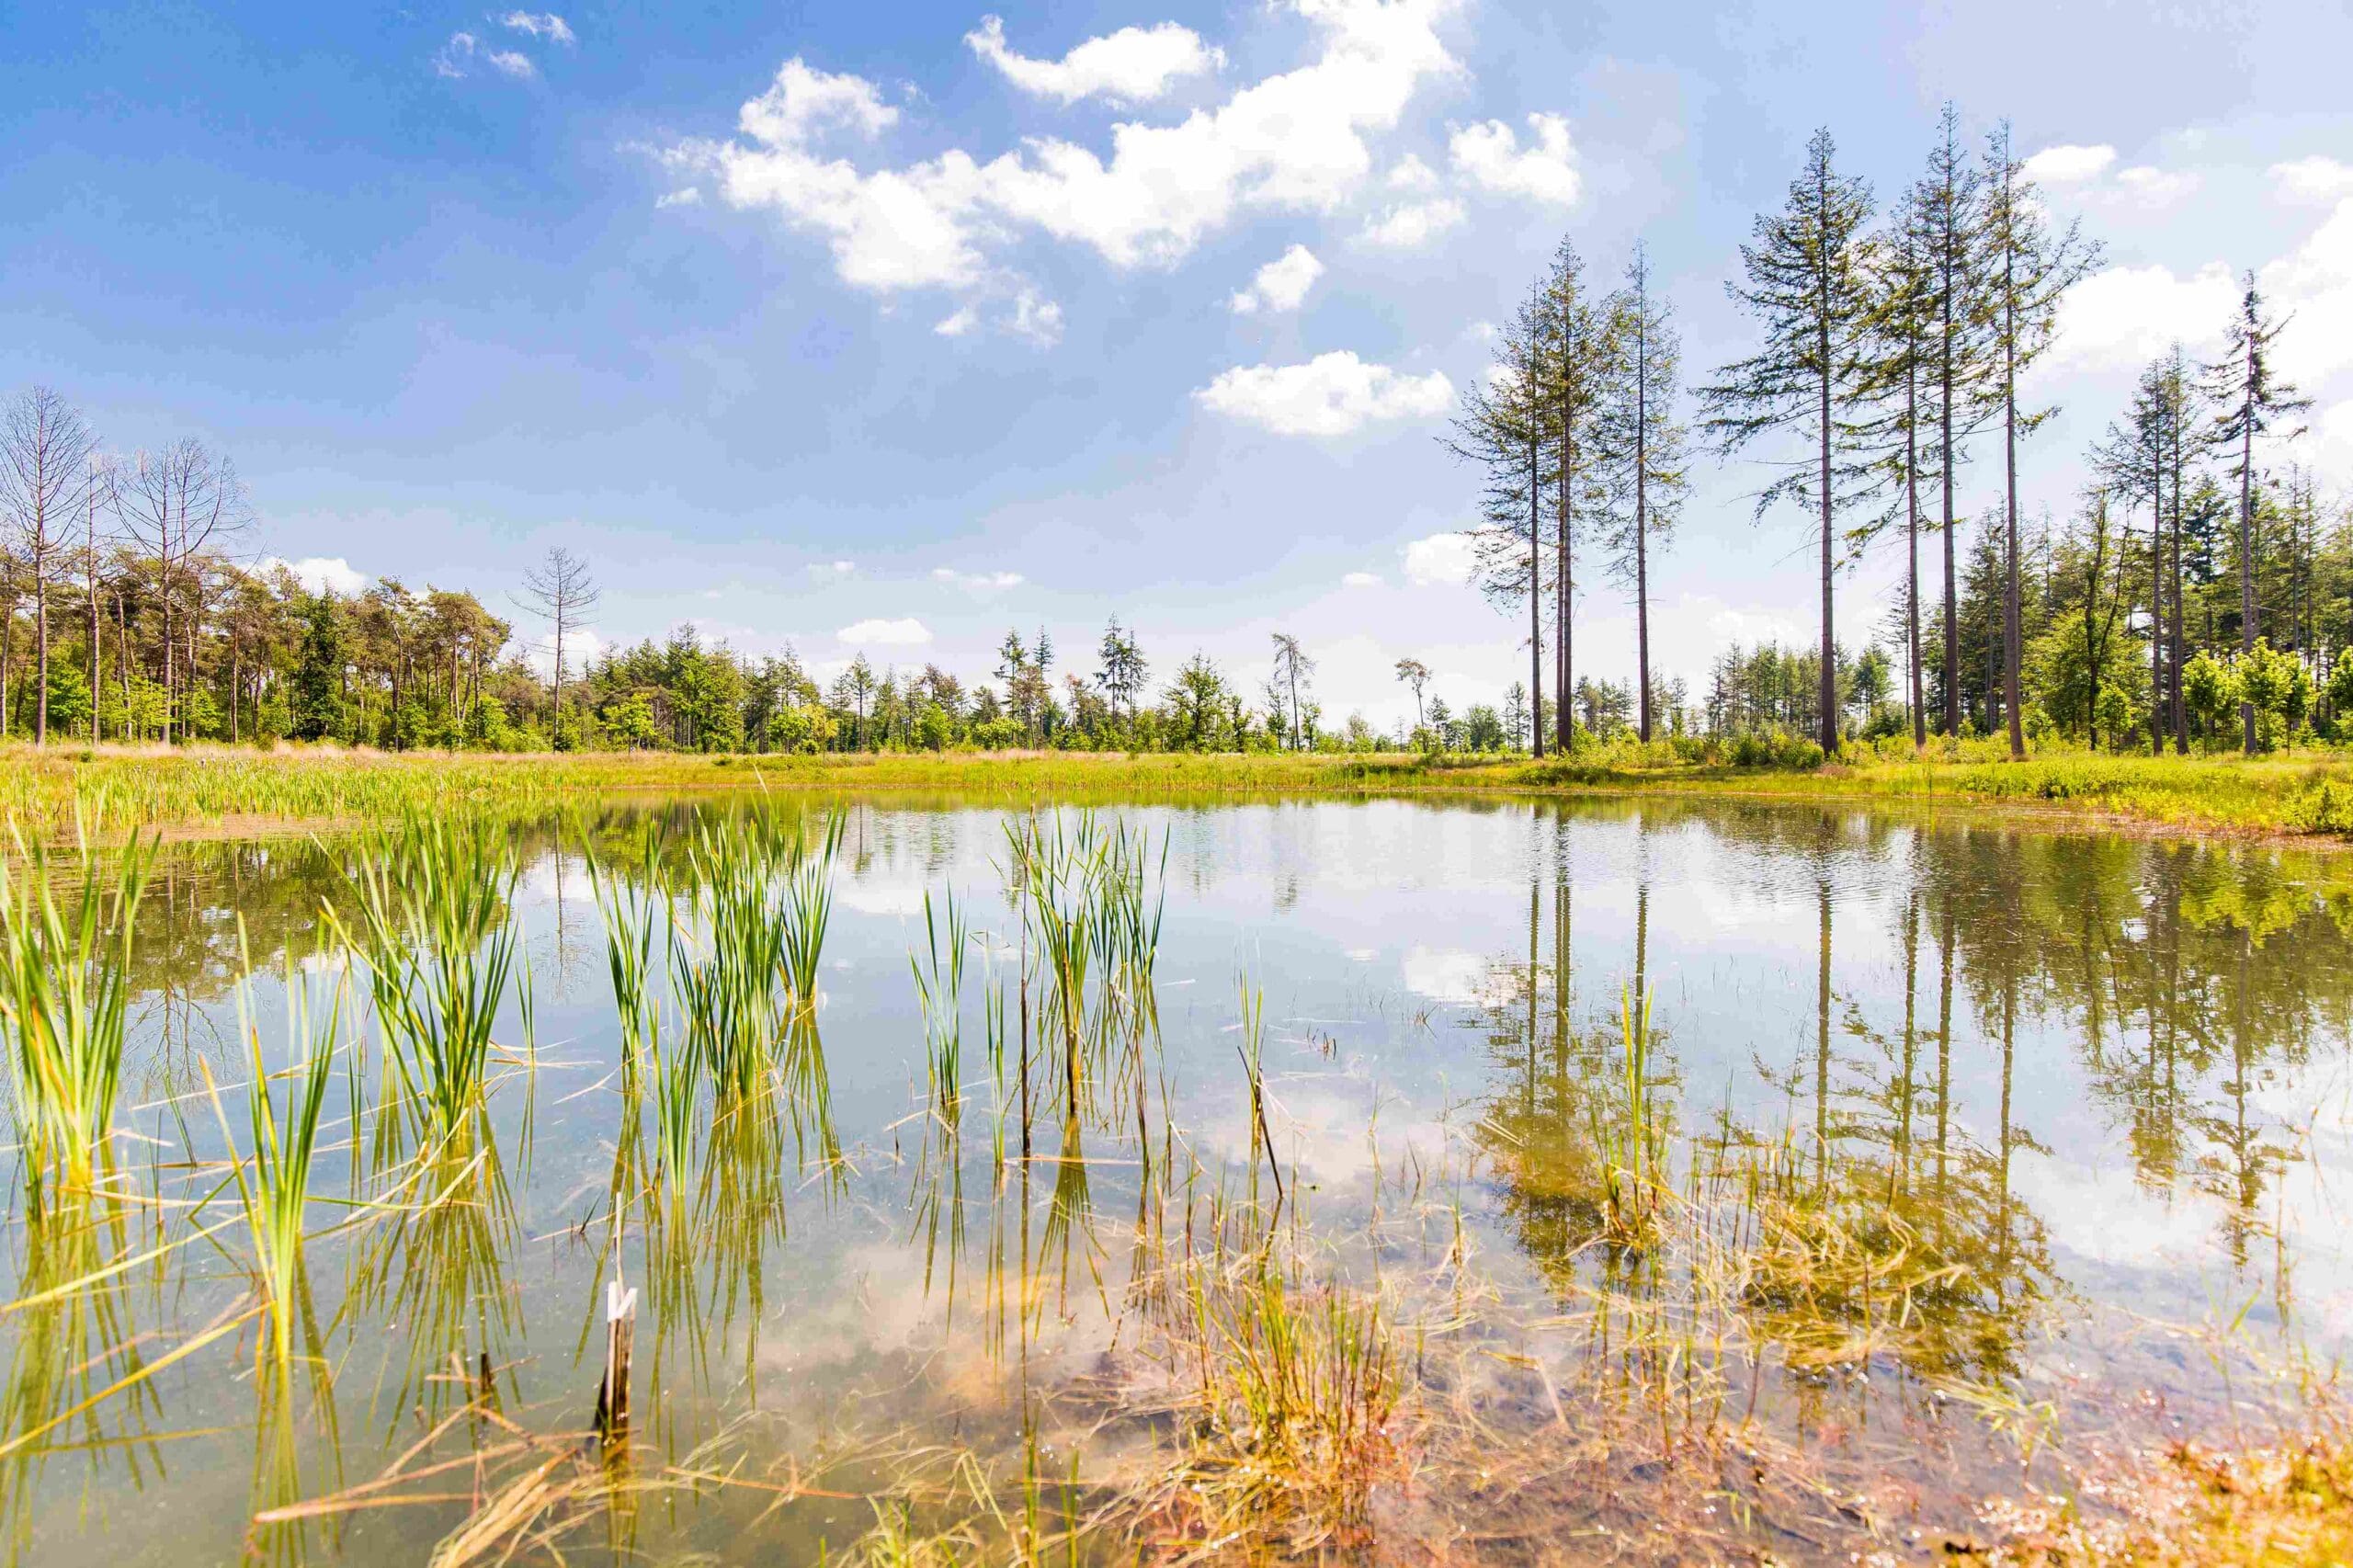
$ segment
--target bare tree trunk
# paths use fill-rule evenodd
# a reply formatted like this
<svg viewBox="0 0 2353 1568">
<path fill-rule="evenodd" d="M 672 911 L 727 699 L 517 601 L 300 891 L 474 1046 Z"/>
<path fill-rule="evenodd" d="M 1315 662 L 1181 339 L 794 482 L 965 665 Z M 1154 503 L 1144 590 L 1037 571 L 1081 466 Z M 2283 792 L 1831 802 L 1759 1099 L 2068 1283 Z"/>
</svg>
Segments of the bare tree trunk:
<svg viewBox="0 0 2353 1568">
<path fill-rule="evenodd" d="M 1906 484 L 1907 525 L 1907 588 L 1906 617 L 1910 682 L 1910 697 L 1915 748 L 1925 745 L 1926 729 L 1920 631 L 1919 594 L 1919 509 L 1916 484 L 1917 438 L 1916 358 L 1907 347 Z"/>
<path fill-rule="evenodd" d="M 94 494 L 85 500 L 85 578 L 87 622 L 87 673 L 90 699 L 89 730 L 93 745 L 101 738 L 98 712 L 102 680 L 102 650 L 97 594 L 97 562 L 95 540 L 95 515 L 96 498 Z"/>
<path fill-rule="evenodd" d="M 1635 543 L 1639 701 L 1638 733 L 1643 744 L 1651 742 L 1653 722 L 1647 615 L 1647 324 L 1637 331 L 1635 455 L 1636 494 Z M 1647 312 L 1646 300 L 1640 308 Z"/>
<path fill-rule="evenodd" d="M 1574 755 L 1573 665 L 1573 507 L 1571 473 L 1574 467 L 1574 443 L 1564 432 L 1556 518 L 1556 744 L 1563 757 Z"/>
<path fill-rule="evenodd" d="M 2252 522 L 2252 439 L 2254 422 L 2252 388 L 2256 385 L 2255 342 L 2251 335 L 2247 353 L 2247 403 L 2242 415 L 2241 500 L 2239 539 L 2242 622 L 2240 642 L 2242 655 L 2251 653 L 2255 642 L 2256 610 L 2255 591 Z M 2252 703 L 2243 699 L 2240 708 L 2245 755 L 2255 755 L 2257 740 L 2256 716 Z"/>
<path fill-rule="evenodd" d="M 1529 726 L 1532 757 L 1540 760 L 1545 755 L 1542 702 L 1541 575 L 1540 567 L 1540 468 L 1538 437 L 1531 418 L 1529 436 L 1529 577 L 1530 653 L 1531 664 Z"/>
<path fill-rule="evenodd" d="M 2004 306 L 2006 515 L 2007 562 L 2004 634 L 2005 673 L 2004 696 L 2012 759 L 2022 760 L 2025 756 L 2021 691 L 2022 597 L 2018 525 L 2016 397 L 2015 248 L 2006 239 Z"/>
<path fill-rule="evenodd" d="M 1817 698 L 1820 744 L 1825 757 L 1836 756 L 1839 743 L 1836 658 L 1833 617 L 1833 529 L 1831 393 L 1832 381 L 1829 322 L 1829 259 L 1825 254 L 1819 264 L 1819 306 L 1816 324 L 1820 372 L 1819 397 L 1819 471 L 1821 632 L 1820 668 Z M 1827 185 L 1819 179 L 1818 202 L 1827 208 Z"/>
</svg>

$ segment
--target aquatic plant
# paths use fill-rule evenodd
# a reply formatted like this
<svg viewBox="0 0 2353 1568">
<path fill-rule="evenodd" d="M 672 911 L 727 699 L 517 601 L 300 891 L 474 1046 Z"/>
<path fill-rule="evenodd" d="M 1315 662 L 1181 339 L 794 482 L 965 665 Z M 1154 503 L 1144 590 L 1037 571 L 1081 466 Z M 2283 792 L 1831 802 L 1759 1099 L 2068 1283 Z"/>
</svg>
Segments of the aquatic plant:
<svg viewBox="0 0 2353 1568">
<path fill-rule="evenodd" d="M 366 841 L 354 858 L 351 878 L 361 924 L 355 933 L 331 907 L 328 919 L 368 965 L 374 1014 L 403 1096 L 426 1128 L 438 1134 L 452 1131 L 476 1105 L 483 1085 L 494 1024 L 516 963 L 520 936 L 509 914 L 519 865 L 508 835 L 474 819 L 411 815 L 395 829 Z"/>
<path fill-rule="evenodd" d="M 124 1049 L 135 918 L 154 862 L 155 840 L 133 837 L 109 858 L 94 843 L 103 815 L 76 813 L 74 855 L 63 866 L 10 824 L 17 858 L 0 855 L 0 1028 L 5 1028 L 17 1114 L 26 1148 L 28 1199 L 36 1211 L 53 1199 L 56 1187 L 87 1187 L 94 1180 L 110 1134 Z"/>
<path fill-rule="evenodd" d="M 213 1096 L 265 1291 L 271 1305 L 272 1345 L 280 1361 L 288 1358 L 314 1152 L 332 1071 L 347 983 L 341 973 L 332 979 L 324 1026 L 316 1027 L 311 983 L 289 952 L 283 979 L 290 1060 L 283 1105 L 272 1091 L 270 1072 L 252 1015 L 248 976 L 235 989 L 240 1033 L 247 1047 L 246 1120 L 251 1148 L 250 1160 L 239 1157 L 216 1087 Z"/>
<path fill-rule="evenodd" d="M 1666 1172 L 1667 1117 L 1652 1064 L 1651 998 L 1646 992 L 1637 1003 L 1629 992 L 1621 994 L 1620 1049 L 1614 1074 L 1606 1074 L 1586 1101 L 1590 1131 L 1599 1160 L 1603 1184 L 1606 1233 L 1617 1245 L 1640 1246 L 1648 1238 L 1661 1202 L 1672 1187 Z"/>
</svg>

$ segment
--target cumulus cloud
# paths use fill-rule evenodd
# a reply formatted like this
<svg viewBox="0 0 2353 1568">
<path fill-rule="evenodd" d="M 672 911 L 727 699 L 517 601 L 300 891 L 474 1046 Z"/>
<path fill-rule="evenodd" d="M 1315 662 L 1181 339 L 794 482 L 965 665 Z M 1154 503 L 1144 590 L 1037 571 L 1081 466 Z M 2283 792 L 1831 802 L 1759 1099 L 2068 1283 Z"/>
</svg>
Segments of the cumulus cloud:
<svg viewBox="0 0 2353 1568">
<path fill-rule="evenodd" d="M 2052 367 L 2116 370 L 2136 369 L 2163 353 L 2177 339 L 2191 345 L 2210 343 L 2219 335 L 2238 298 L 2238 287 L 2228 267 L 2214 262 L 2185 277 L 2162 265 L 2109 267 L 2085 279 L 2063 298 Z"/>
<path fill-rule="evenodd" d="M 314 595 L 331 592 L 340 597 L 354 597 L 365 591 L 369 578 L 354 568 L 343 558 L 314 557 L 290 561 L 276 557 L 267 557 L 259 563 L 264 571 L 283 569 L 290 573 L 302 585 L 306 591 Z"/>
<path fill-rule="evenodd" d="M 768 91 L 742 108 L 737 139 L 682 141 L 661 153 L 670 165 L 712 177 L 722 199 L 738 209 L 773 210 L 791 225 L 825 238 L 843 280 L 873 290 L 968 286 L 983 278 L 985 249 L 1014 244 L 1021 229 L 1091 247 L 1116 267 L 1172 263 L 1245 210 L 1331 211 L 1370 178 L 1373 159 L 1368 138 L 1392 129 L 1426 81 L 1458 69 L 1435 31 L 1449 0 L 1291 0 L 1322 34 L 1317 57 L 1297 69 L 1264 78 L 1173 124 L 1120 123 L 1111 130 L 1108 153 L 1061 138 L 1037 138 L 984 162 L 961 148 L 913 164 L 865 168 L 819 147 L 818 132 L 848 129 L 871 139 L 897 118 L 870 83 L 787 61 Z"/>
<path fill-rule="evenodd" d="M 1449 159 L 1457 171 L 1485 190 L 1559 206 L 1574 206 L 1582 190 L 1566 119 L 1556 114 L 1532 113 L 1527 119 L 1532 132 L 1530 145 L 1522 150 L 1512 129 L 1502 121 L 1490 120 L 1455 130 L 1449 140 Z"/>
<path fill-rule="evenodd" d="M 1443 532 L 1410 541 L 1403 550 L 1403 570 L 1408 582 L 1419 586 L 1456 586 L 1468 583 L 1476 562 L 1476 540 L 1468 532 Z"/>
<path fill-rule="evenodd" d="M 536 39 L 544 39 L 552 43 L 570 45 L 576 41 L 575 35 L 563 17 L 552 13 L 532 13 L 514 9 L 497 18 L 501 25 Z"/>
<path fill-rule="evenodd" d="M 1325 272 L 1324 265 L 1303 244 L 1293 244 L 1279 257 L 1257 269 L 1250 288 L 1232 295 L 1229 308 L 1240 314 L 1255 313 L 1262 309 L 1271 312 L 1287 312 L 1298 309 L 1314 282 Z"/>
<path fill-rule="evenodd" d="M 881 646 L 912 646 L 926 644 L 932 641 L 932 632 L 914 617 L 894 619 L 872 619 L 858 621 L 842 629 L 836 635 L 844 644 L 870 644 Z"/>
<path fill-rule="evenodd" d="M 2070 184 L 2091 180 L 2106 171 L 2116 161 L 2117 153 L 2114 146 L 2062 144 L 2040 150 L 2025 160 L 2021 170 L 2026 178 L 2038 183 Z"/>
<path fill-rule="evenodd" d="M 1198 34 L 1175 22 L 1162 22 L 1150 28 L 1128 27 L 1109 35 L 1086 40 L 1057 62 L 1030 58 L 1013 51 L 1006 44 L 1002 18 L 991 14 L 964 40 L 971 49 L 1023 92 L 1071 103 L 1094 97 L 1122 104 L 1148 102 L 1163 97 L 1179 80 L 1211 73 L 1224 65 L 1223 51 L 1204 45 Z"/>
<path fill-rule="evenodd" d="M 2258 279 L 2277 310 L 2293 317 L 2294 328 L 2281 336 L 2277 356 L 2284 375 L 2312 389 L 2325 378 L 2353 367 L 2353 196 L 2339 201 L 2328 218 L 2288 255 L 2263 267 Z"/>
<path fill-rule="evenodd" d="M 2353 167 L 2325 155 L 2315 155 L 2273 165 L 2268 172 L 2276 192 L 2282 199 L 2302 204 L 2330 205 L 2353 192 Z"/>
<path fill-rule="evenodd" d="M 1222 372 L 1194 395 L 1206 408 L 1282 436 L 1343 437 L 1375 422 L 1433 416 L 1445 411 L 1452 402 L 1454 389 L 1441 371 L 1416 376 L 1360 359 L 1353 351 L 1325 352 L 1302 365 L 1234 367 Z"/>
<path fill-rule="evenodd" d="M 962 573 L 950 568 L 936 568 L 931 574 L 934 580 L 960 588 L 977 597 L 986 597 L 1021 585 L 1026 579 L 1019 574 L 1006 571 L 972 573 Z"/>
<path fill-rule="evenodd" d="M 1466 215 L 1461 203 L 1451 199 L 1399 203 L 1383 210 L 1368 222 L 1359 237 L 1365 242 L 1383 248 L 1404 251 L 1418 249 L 1461 222 Z"/>
</svg>

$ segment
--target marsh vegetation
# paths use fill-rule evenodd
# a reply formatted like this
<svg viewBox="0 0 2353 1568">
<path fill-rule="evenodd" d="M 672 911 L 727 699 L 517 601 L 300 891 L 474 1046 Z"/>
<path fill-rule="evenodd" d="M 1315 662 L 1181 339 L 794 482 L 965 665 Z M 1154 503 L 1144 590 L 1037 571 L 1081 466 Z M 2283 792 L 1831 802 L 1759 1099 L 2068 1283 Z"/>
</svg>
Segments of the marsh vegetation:
<svg viewBox="0 0 2353 1568">
<path fill-rule="evenodd" d="M 2342 1474 L 2316 1430 L 2353 1281 L 2327 1196 L 2346 1143 L 2353 875 L 2332 856 L 1961 824 L 1806 802 L 1475 799 L 1046 808 L 750 792 L 386 819 L 361 832 L 22 847 L 0 883 L 13 1154 L 0 1332 L 0 1508 L 13 1561 L 674 1561 L 980 1562 L 1842 1560 L 1853 1552 L 2126 1551 L 2143 1528 L 2131 1463 L 2189 1478 L 2167 1528 L 2261 1531 L 2253 1482 L 2224 1509 L 2199 1477 Z M 2149 1460 L 2183 1440 L 2238 1458 Z"/>
</svg>

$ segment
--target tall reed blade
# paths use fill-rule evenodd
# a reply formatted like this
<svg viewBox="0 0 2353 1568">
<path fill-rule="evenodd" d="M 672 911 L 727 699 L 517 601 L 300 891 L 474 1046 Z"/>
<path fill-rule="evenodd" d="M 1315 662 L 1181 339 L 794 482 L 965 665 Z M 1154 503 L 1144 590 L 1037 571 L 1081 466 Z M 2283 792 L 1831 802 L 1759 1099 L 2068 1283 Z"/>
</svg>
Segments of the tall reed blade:
<svg viewBox="0 0 2353 1568">
<path fill-rule="evenodd" d="M 135 920 L 154 860 L 157 840 L 133 837 L 108 866 L 94 843 L 101 818 L 76 809 L 75 855 L 68 867 L 53 865 L 47 849 L 10 824 L 17 858 L 0 856 L 0 1029 L 5 1029 L 17 1114 L 27 1153 L 28 1203 L 37 1213 L 60 1187 L 87 1188 L 106 1157 L 124 1051 Z M 61 893 L 60 881 L 70 881 L 72 892 Z"/>
</svg>

